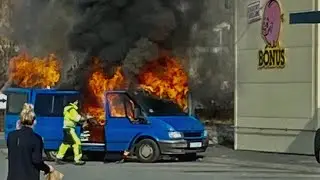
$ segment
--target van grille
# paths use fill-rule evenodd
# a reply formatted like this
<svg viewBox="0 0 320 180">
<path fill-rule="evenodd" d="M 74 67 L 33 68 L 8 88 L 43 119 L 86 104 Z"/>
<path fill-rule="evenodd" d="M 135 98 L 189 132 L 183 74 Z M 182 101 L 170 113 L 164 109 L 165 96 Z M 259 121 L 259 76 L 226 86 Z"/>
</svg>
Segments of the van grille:
<svg viewBox="0 0 320 180">
<path fill-rule="evenodd" d="M 185 138 L 186 136 L 187 138 L 190 137 L 201 137 L 202 133 L 200 132 L 185 132 L 183 133 Z"/>
</svg>

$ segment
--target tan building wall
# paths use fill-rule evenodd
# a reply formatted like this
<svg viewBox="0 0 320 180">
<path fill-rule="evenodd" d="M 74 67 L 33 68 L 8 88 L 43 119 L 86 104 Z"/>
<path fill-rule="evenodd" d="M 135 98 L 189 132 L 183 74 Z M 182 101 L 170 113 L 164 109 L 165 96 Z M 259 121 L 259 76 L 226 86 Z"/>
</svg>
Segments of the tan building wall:
<svg viewBox="0 0 320 180">
<path fill-rule="evenodd" d="M 317 53 L 317 38 L 316 25 L 295 25 L 289 24 L 289 12 L 309 11 L 318 9 L 316 0 L 278 0 L 281 6 L 281 10 L 284 15 L 284 22 L 281 23 L 281 30 L 279 39 L 281 48 L 284 48 L 285 53 L 286 63 L 284 68 L 266 69 L 258 69 L 259 57 L 259 50 L 265 51 L 266 42 L 262 39 L 261 30 L 262 20 L 257 21 L 249 24 L 247 14 L 248 4 L 258 0 L 235 0 L 236 45 L 236 91 L 235 126 L 237 127 L 235 133 L 235 149 L 306 154 L 313 154 L 313 144 L 314 132 L 318 126 L 317 110 L 318 105 L 317 100 L 318 89 L 316 89 L 317 73 L 316 65 Z M 268 0 L 260 0 L 261 16 Z"/>
</svg>

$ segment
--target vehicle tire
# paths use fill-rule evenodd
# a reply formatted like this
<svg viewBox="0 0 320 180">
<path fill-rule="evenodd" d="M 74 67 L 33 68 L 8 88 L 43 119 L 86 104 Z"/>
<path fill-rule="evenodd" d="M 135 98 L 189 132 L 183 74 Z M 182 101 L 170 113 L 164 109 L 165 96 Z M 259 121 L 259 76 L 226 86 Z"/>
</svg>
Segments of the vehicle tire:
<svg viewBox="0 0 320 180">
<path fill-rule="evenodd" d="M 54 161 L 56 158 L 57 152 L 52 150 L 47 150 L 49 151 L 45 151 L 46 156 L 46 160 L 49 161 Z"/>
<path fill-rule="evenodd" d="M 315 134 L 314 143 L 314 151 L 315 157 L 318 163 L 320 163 L 320 153 L 319 155 L 320 151 L 320 129 L 318 129 Z"/>
<path fill-rule="evenodd" d="M 136 150 L 135 153 L 139 161 L 145 163 L 152 163 L 158 161 L 160 157 L 160 150 L 157 143 L 151 139 L 144 139 L 140 141 L 139 142 L 136 146 Z"/>
<path fill-rule="evenodd" d="M 189 154 L 179 155 L 178 157 L 179 161 L 196 161 L 198 157 L 197 158 L 197 153 L 187 153 Z"/>
</svg>

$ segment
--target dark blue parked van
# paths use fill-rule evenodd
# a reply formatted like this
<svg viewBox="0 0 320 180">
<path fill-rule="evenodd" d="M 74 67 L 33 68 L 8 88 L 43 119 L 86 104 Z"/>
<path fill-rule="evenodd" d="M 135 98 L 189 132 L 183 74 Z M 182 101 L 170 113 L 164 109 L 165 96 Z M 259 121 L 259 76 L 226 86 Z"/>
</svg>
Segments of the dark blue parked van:
<svg viewBox="0 0 320 180">
<path fill-rule="evenodd" d="M 205 151 L 208 145 L 207 131 L 199 120 L 183 112 L 178 105 L 172 102 L 160 100 L 139 91 L 132 92 L 120 91 L 105 92 L 105 115 L 107 122 L 104 126 L 100 126 L 100 140 L 85 139 L 82 143 L 82 150 L 92 151 L 115 152 L 121 152 L 129 150 L 134 155 L 142 162 L 155 162 L 163 155 L 195 157 L 197 153 Z M 7 110 L 5 120 L 5 132 L 6 136 L 11 131 L 15 129 L 15 125 L 22 107 L 23 103 L 28 102 L 34 104 L 37 121 L 35 131 L 41 135 L 44 139 L 44 147 L 48 156 L 54 156 L 62 140 L 62 136 L 63 116 L 62 118 L 63 107 L 71 100 L 79 99 L 79 93 L 76 91 L 65 91 L 50 89 L 36 89 L 10 88 L 5 92 L 7 96 Z M 112 114 L 110 107 L 111 101 L 116 101 L 120 103 L 125 112 L 122 116 Z M 76 131 L 80 135 L 84 130 L 79 126 Z"/>
</svg>

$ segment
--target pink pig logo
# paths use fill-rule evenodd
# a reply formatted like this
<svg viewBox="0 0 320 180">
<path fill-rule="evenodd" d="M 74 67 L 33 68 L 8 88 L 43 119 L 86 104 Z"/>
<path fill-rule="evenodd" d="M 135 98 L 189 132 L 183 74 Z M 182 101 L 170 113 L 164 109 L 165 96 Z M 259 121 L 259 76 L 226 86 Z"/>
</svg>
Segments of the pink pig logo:
<svg viewBox="0 0 320 180">
<path fill-rule="evenodd" d="M 281 12 L 280 3 L 276 0 L 269 0 L 266 4 L 264 9 L 262 23 L 262 37 L 269 47 L 275 47 L 279 46 L 279 37 L 281 28 L 281 24 L 283 21 L 283 15 Z"/>
</svg>

